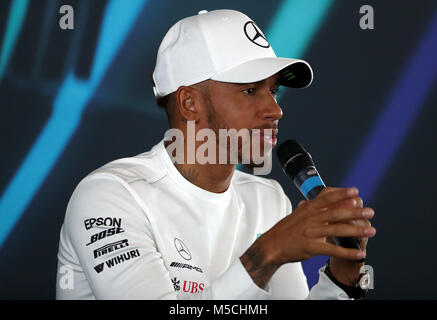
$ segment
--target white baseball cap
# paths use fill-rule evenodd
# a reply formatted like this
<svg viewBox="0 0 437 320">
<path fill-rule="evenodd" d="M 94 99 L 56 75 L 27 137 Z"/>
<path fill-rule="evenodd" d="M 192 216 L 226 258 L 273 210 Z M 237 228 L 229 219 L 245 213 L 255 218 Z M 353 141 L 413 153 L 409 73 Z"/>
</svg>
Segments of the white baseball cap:
<svg viewBox="0 0 437 320">
<path fill-rule="evenodd" d="M 217 10 L 211 11 L 201 10 L 199 14 L 182 19 L 172 26 L 164 37 L 158 50 L 156 66 L 153 73 L 154 89 L 155 96 L 160 97 L 165 96 L 175 91 L 182 85 L 187 86 L 209 79 L 233 83 L 250 83 L 260 81 L 280 72 L 280 84 L 287 87 L 301 88 L 309 86 L 313 78 L 313 73 L 309 64 L 303 60 L 287 58 L 278 58 L 259 27 L 247 16 L 240 12 L 232 10 Z"/>
</svg>

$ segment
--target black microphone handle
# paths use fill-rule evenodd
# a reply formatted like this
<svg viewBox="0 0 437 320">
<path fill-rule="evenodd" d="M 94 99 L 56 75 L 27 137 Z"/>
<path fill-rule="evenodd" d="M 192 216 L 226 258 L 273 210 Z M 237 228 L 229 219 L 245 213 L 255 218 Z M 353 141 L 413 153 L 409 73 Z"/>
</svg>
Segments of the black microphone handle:
<svg viewBox="0 0 437 320">
<path fill-rule="evenodd" d="M 313 199 L 326 187 L 320 177 L 315 167 L 309 166 L 297 174 L 294 180 L 296 186 L 307 200 Z M 345 248 L 360 249 L 359 239 L 354 237 L 334 237 L 334 240 L 337 245 Z M 308 183 L 304 186 L 303 186 L 306 181 L 312 178 L 318 180 L 320 184 L 312 187 L 311 184 L 308 188 Z M 305 190 L 302 189 L 305 188 Z"/>
</svg>

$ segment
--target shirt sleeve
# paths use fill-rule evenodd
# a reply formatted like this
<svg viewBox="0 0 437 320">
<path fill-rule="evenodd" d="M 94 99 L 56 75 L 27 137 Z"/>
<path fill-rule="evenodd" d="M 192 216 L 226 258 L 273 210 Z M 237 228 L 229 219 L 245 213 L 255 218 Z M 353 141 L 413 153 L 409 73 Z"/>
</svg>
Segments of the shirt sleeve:
<svg viewBox="0 0 437 320">
<path fill-rule="evenodd" d="M 181 292 L 177 293 L 174 289 L 169 272 L 159 251 L 153 234 L 151 224 L 146 215 L 127 189 L 114 177 L 109 174 L 90 175 L 81 182 L 74 192 L 68 205 L 61 238 L 60 248 L 71 248 L 72 253 L 59 252 L 58 256 L 72 256 L 77 258 L 84 276 L 90 287 L 93 296 L 97 299 L 269 299 L 270 295 L 268 286 L 265 290 L 258 287 L 252 280 L 238 259 L 217 279 L 207 288 L 197 294 L 185 295 Z M 64 297 L 72 298 L 74 293 L 70 291 L 64 296 L 57 287 L 57 296 L 60 300 Z M 76 296 L 80 296 L 79 291 Z"/>
<path fill-rule="evenodd" d="M 317 284 L 313 286 L 307 298 L 309 300 L 352 300 L 341 288 L 334 284 L 324 272 L 325 266 L 324 266 L 319 269 L 319 280 Z"/>
<path fill-rule="evenodd" d="M 271 299 L 271 290 L 268 284 L 263 290 L 257 285 L 255 284 L 239 259 L 237 259 L 220 277 L 216 279 L 209 288 L 189 298 L 192 299 L 202 299 L 225 300 L 264 300 Z"/>
</svg>

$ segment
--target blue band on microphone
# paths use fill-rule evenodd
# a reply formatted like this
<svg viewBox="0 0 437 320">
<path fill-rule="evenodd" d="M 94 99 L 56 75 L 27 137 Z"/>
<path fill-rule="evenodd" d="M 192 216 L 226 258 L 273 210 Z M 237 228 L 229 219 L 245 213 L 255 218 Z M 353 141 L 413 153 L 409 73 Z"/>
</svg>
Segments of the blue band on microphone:
<svg viewBox="0 0 437 320">
<path fill-rule="evenodd" d="M 318 176 L 314 176 L 312 177 L 307 179 L 300 187 L 300 189 L 303 195 L 306 197 L 307 194 L 315 187 L 320 186 L 324 186 L 324 184 L 320 177 Z"/>
</svg>

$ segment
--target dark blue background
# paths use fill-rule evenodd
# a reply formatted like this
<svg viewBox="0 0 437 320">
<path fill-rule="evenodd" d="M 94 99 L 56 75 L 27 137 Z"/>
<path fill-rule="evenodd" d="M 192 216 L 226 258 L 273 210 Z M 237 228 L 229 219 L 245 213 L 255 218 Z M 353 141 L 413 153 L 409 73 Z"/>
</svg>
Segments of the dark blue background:
<svg viewBox="0 0 437 320">
<path fill-rule="evenodd" d="M 280 141 L 294 137 L 309 149 L 327 185 L 344 186 L 350 180 L 359 188 L 363 187 L 365 204 L 374 208 L 377 213 L 372 223 L 376 226 L 377 234 L 368 244 L 368 263 L 374 267 L 375 287 L 368 295 L 370 299 L 403 299 L 436 298 L 435 272 L 437 265 L 433 240 L 436 225 L 434 185 L 437 173 L 431 168 L 436 161 L 435 136 L 437 92 L 435 88 L 435 65 L 430 64 L 430 88 L 412 103 L 401 98 L 383 122 L 378 122 L 405 75 L 424 37 L 437 17 L 437 2 L 431 0 L 403 1 L 337 0 L 332 3 L 301 56 L 312 65 L 315 75 L 313 84 L 305 90 L 284 89 L 280 101 L 284 114 L 280 124 Z M 0 248 L 0 299 L 54 299 L 59 234 L 68 200 L 77 183 L 91 171 L 114 159 L 136 155 L 149 149 L 160 140 L 168 126 L 165 113 L 156 106 L 150 82 L 159 43 L 170 26 L 183 17 L 195 14 L 202 9 L 235 9 L 246 13 L 266 32 L 284 1 L 145 1 L 127 35 L 87 103 L 78 123 L 33 195 L 28 199 L 17 192 L 13 198 L 16 203 L 28 201 L 16 225 Z M 1 206 L 5 194 L 51 118 L 54 106 L 67 74 L 71 70 L 77 79 L 90 80 L 105 10 L 111 1 L 64 1 L 29 1 L 24 21 L 0 82 L 0 162 L 0 224 L 9 219 L 9 211 Z M 280 182 L 295 205 L 303 198 L 284 175 L 274 159 L 274 167 L 270 176 Z M 71 4 L 75 10 L 75 30 L 60 30 L 58 9 L 63 4 Z M 372 5 L 375 11 L 375 29 L 364 31 L 359 28 L 359 8 L 366 3 Z M 9 14 L 14 1 L 4 0 L 0 4 L 0 54 L 4 48 Z M 324 257 L 304 261 L 304 268 L 311 286 L 317 277 L 316 270 L 323 262 Z M 422 73 L 414 73 L 407 79 L 413 84 L 401 90 L 404 94 L 420 93 Z M 435 42 L 420 57 L 437 57 Z M 301 30 L 282 30 L 284 43 Z M 364 148 L 369 141 L 380 142 L 378 150 Z M 349 178 L 352 172 L 361 172 L 360 178 Z M 66 125 L 72 116 L 68 112 L 64 115 Z M 382 152 L 396 146 L 390 156 Z M 316 7 L 317 1 L 306 1 L 307 5 Z M 405 108 L 413 113 L 399 111 L 405 101 Z M 378 169 L 377 180 L 369 173 Z M 35 164 L 31 169 L 36 172 L 42 168 Z M 370 160 L 358 162 L 366 154 Z"/>
</svg>

